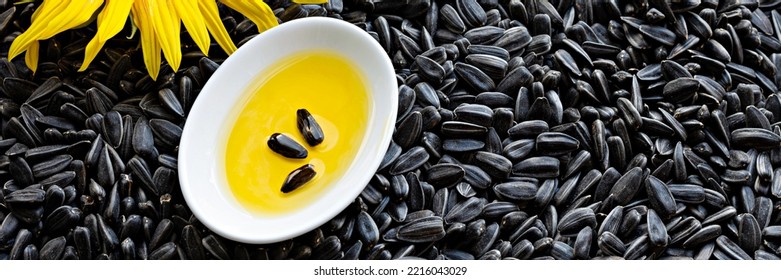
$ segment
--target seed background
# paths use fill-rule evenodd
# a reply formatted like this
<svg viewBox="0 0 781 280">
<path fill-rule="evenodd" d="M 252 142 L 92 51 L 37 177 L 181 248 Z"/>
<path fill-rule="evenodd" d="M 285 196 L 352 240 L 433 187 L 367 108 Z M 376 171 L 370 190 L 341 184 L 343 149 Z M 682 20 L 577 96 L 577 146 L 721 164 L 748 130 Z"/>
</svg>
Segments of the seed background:
<svg viewBox="0 0 781 280">
<path fill-rule="evenodd" d="M 325 5 L 293 5 L 287 1 L 267 1 L 282 23 L 306 16 L 329 16 L 344 19 L 368 31 L 388 52 L 400 80 L 398 124 L 382 166 L 356 202 L 324 226 L 293 240 L 262 246 L 235 243 L 213 234 L 193 217 L 182 198 L 176 175 L 177 145 L 186 116 L 201 87 L 226 56 L 215 46 L 208 59 L 183 35 L 184 58 L 177 74 L 165 64 L 156 82 L 146 74 L 136 39 L 113 38 L 86 72 L 76 72 L 95 24 L 67 32 L 42 43 L 39 68 L 34 76 L 21 60 L 0 59 L 0 110 L 2 130 L 0 176 L 4 183 L 0 208 L 0 259 L 478 259 L 778 259 L 781 238 L 780 207 L 781 105 L 777 92 L 781 45 L 781 1 L 766 0 L 640 1 L 594 0 L 533 1 L 457 0 L 451 1 L 334 0 Z M 16 5 L 0 0 L 1 56 L 6 57 L 11 40 L 27 27 L 36 3 Z M 257 34 L 253 22 L 221 6 L 221 16 L 233 40 L 239 45 Z"/>
</svg>

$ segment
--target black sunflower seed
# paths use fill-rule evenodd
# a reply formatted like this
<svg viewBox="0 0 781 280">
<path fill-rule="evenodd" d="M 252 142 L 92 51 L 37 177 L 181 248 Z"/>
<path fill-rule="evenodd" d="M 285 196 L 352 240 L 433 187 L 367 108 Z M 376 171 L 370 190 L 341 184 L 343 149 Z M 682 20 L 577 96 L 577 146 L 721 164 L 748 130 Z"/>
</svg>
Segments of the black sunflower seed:
<svg viewBox="0 0 781 280">
<path fill-rule="evenodd" d="M 403 241 L 415 243 L 432 242 L 440 239 L 444 237 L 445 233 L 442 217 L 432 216 L 413 220 L 400 227 L 397 232 L 397 239 Z"/>
<path fill-rule="evenodd" d="M 405 173 L 413 170 L 419 167 L 428 161 L 429 155 L 423 147 L 417 146 L 410 149 L 406 152 L 402 154 L 396 159 L 396 163 L 390 168 L 390 175 L 397 175 Z"/>
<path fill-rule="evenodd" d="M 559 232 L 563 235 L 577 235 L 580 230 L 585 227 L 589 227 L 594 228 L 597 224 L 595 215 L 593 210 L 589 208 L 577 208 L 565 213 L 559 222 L 558 227 Z"/>
<path fill-rule="evenodd" d="M 290 173 L 285 180 L 282 185 L 281 190 L 284 193 L 288 193 L 293 191 L 299 188 L 314 178 L 317 174 L 315 170 L 313 165 L 309 164 L 305 164 Z"/>
<path fill-rule="evenodd" d="M 268 145 L 271 150 L 283 156 L 290 158 L 297 158 L 299 159 L 308 157 L 308 151 L 301 145 L 296 141 L 290 137 L 284 134 L 278 133 L 273 133 L 269 138 L 267 142 Z"/>
<path fill-rule="evenodd" d="M 296 113 L 297 117 L 297 126 L 304 138 L 310 146 L 315 146 L 321 143 L 324 139 L 324 135 L 322 129 L 313 116 L 305 109 L 298 109 Z"/>
<path fill-rule="evenodd" d="M 551 157 L 543 156 L 541 157 L 532 157 L 513 165 L 512 173 L 515 175 L 539 178 L 551 178 L 559 176 L 559 166 L 560 162 L 557 158 Z"/>
</svg>

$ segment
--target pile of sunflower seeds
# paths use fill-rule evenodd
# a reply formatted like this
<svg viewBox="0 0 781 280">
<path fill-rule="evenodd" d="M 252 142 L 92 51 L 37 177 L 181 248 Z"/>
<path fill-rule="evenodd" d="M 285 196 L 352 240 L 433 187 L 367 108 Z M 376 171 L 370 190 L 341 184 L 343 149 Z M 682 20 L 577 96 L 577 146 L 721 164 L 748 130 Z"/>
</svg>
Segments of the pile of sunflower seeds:
<svg viewBox="0 0 781 280">
<path fill-rule="evenodd" d="M 775 0 L 447 0 L 331 0 L 327 5 L 300 5 L 274 0 L 268 2 L 282 23 L 306 16 L 329 16 L 350 22 L 370 33 L 386 51 L 395 66 L 399 85 L 399 110 L 395 133 L 377 173 L 352 205 L 323 226 L 294 239 L 270 245 L 239 244 L 212 233 L 194 217 L 183 200 L 177 180 L 177 145 L 188 113 L 199 91 L 225 56 L 216 46 L 208 59 L 186 38 L 182 70 L 174 73 L 165 65 L 157 82 L 145 73 L 136 40 L 116 37 L 87 72 L 76 72 L 87 41 L 95 32 L 94 24 L 41 42 L 41 62 L 35 75 L 19 60 L 0 59 L 0 110 L 2 130 L 0 169 L 3 184 L 0 201 L 0 259 L 622 259 L 778 259 L 781 254 L 781 80 L 781 1 Z M 0 57 L 5 57 L 11 41 L 27 27 L 36 3 L 11 6 L 8 1 L 0 1 Z M 253 23 L 234 11 L 220 7 L 225 26 L 239 46 L 258 33 Z"/>
</svg>

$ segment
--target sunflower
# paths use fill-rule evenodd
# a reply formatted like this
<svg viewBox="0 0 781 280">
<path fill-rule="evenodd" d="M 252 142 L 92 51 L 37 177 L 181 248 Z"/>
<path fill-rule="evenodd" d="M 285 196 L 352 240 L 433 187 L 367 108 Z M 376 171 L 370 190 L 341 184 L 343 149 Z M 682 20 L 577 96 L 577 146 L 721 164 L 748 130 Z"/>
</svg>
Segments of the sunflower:
<svg viewBox="0 0 781 280">
<path fill-rule="evenodd" d="M 25 62 L 30 69 L 35 71 L 38 63 L 39 41 L 48 39 L 63 31 L 83 26 L 91 21 L 95 12 L 100 11 L 97 17 L 97 32 L 85 49 L 84 61 L 79 71 L 85 71 L 105 43 L 123 29 L 129 15 L 133 23 L 140 33 L 140 41 L 145 65 L 151 77 L 155 80 L 160 70 L 161 52 L 175 72 L 178 68 L 182 57 L 180 42 L 180 30 L 182 22 L 196 44 L 203 53 L 209 55 L 210 34 L 227 54 L 232 54 L 236 49 L 221 21 L 216 1 L 210 0 L 43 0 L 31 17 L 31 26 L 14 40 L 8 53 L 9 61 L 25 52 Z M 219 0 L 222 4 L 241 13 L 256 24 L 259 33 L 279 25 L 277 19 L 269 6 L 261 0 Z M 327 2 L 327 0 L 293 0 L 300 4 L 319 4 Z"/>
</svg>

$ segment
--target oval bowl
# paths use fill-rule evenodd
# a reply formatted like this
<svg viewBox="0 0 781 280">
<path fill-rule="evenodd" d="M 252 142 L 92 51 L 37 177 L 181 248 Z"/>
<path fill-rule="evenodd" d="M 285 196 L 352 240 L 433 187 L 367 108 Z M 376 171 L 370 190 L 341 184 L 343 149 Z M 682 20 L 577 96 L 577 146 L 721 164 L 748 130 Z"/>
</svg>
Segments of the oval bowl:
<svg viewBox="0 0 781 280">
<path fill-rule="evenodd" d="M 278 26 L 258 35 L 246 43 L 227 59 L 210 78 L 195 101 L 184 127 L 179 149 L 178 170 L 182 193 L 193 214 L 207 227 L 221 236 L 244 243 L 265 244 L 286 240 L 303 234 L 323 224 L 341 212 L 359 195 L 378 167 L 390 142 L 396 120 L 397 106 L 397 84 L 393 67 L 383 48 L 368 34 L 356 26 L 337 19 L 321 17 L 314 17 L 295 20 Z M 357 155 L 342 177 L 329 186 L 314 202 L 299 210 L 269 217 L 252 214 L 238 203 L 229 189 L 220 157 L 224 157 L 224 139 L 228 136 L 220 133 L 233 111 L 243 106 L 239 103 L 247 88 L 262 73 L 281 59 L 300 52 L 309 50 L 321 50 L 332 51 L 348 58 L 364 76 L 370 101 L 367 128 Z"/>
</svg>

